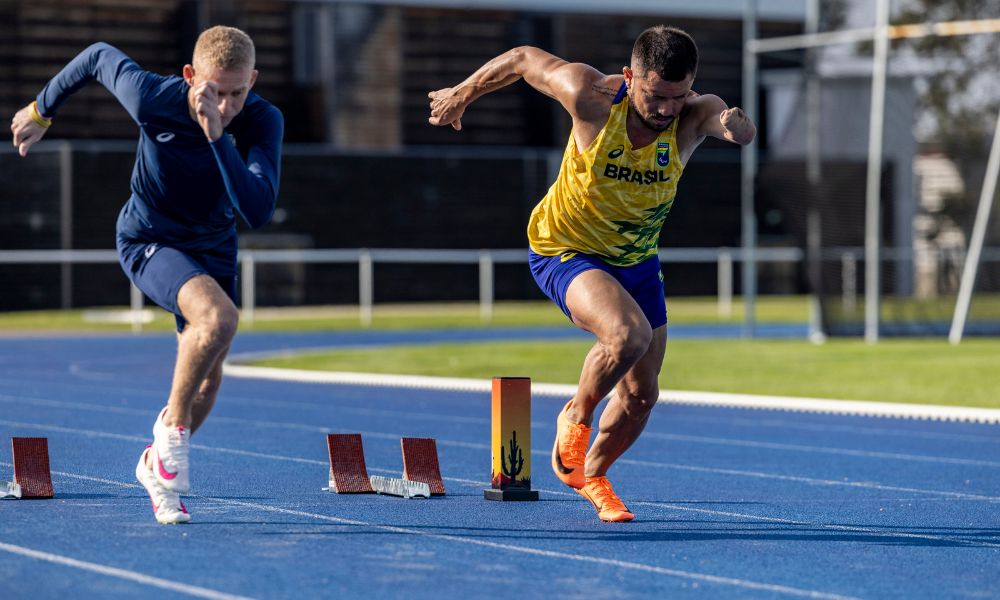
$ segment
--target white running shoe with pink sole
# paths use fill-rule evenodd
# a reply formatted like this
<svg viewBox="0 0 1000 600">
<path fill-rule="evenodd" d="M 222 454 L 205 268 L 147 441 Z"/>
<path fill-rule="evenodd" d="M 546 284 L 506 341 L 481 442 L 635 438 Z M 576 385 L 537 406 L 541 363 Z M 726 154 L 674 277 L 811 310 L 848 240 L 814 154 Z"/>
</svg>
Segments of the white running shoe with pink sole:
<svg viewBox="0 0 1000 600">
<path fill-rule="evenodd" d="M 147 456 L 152 446 L 148 446 L 141 455 L 135 471 L 136 477 L 146 490 L 150 498 L 155 518 L 162 524 L 180 524 L 190 522 L 191 517 L 180 498 L 179 494 L 170 491 L 161 486 L 154 474 L 146 464 Z"/>
<path fill-rule="evenodd" d="M 167 408 L 163 408 L 153 427 L 154 439 L 152 457 L 154 475 L 161 486 L 170 491 L 179 494 L 188 493 L 190 488 L 189 471 L 189 431 L 182 426 L 168 427 L 163 423 L 163 418 Z"/>
</svg>

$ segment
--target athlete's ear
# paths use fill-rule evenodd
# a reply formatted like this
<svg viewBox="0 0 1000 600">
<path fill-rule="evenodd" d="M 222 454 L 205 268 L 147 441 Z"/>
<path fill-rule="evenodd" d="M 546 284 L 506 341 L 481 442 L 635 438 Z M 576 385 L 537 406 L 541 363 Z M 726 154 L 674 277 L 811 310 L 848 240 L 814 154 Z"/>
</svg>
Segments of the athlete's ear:
<svg viewBox="0 0 1000 600">
<path fill-rule="evenodd" d="M 253 87 L 258 76 L 258 72 L 255 68 L 254 70 L 252 70 L 249 82 L 248 89 Z"/>
<path fill-rule="evenodd" d="M 632 82 L 634 76 L 633 72 L 630 67 L 626 66 L 623 69 L 623 73 L 626 85 L 629 88 L 631 88 Z"/>
<path fill-rule="evenodd" d="M 183 66 L 182 73 L 183 77 L 188 84 L 192 86 L 194 85 L 193 80 L 195 73 L 194 67 L 190 64 L 186 64 Z"/>
</svg>

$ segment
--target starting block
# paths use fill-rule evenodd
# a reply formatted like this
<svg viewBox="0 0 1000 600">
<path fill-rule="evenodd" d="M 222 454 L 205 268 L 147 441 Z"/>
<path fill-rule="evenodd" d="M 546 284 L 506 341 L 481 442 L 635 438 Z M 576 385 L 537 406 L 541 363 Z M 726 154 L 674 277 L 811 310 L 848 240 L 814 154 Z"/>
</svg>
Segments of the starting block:
<svg viewBox="0 0 1000 600">
<path fill-rule="evenodd" d="M 430 498 L 431 494 L 430 486 L 426 483 L 417 481 L 379 476 L 371 476 L 370 481 L 371 485 L 378 493 L 383 494 L 397 496 L 409 499 L 416 497 Z"/>
<path fill-rule="evenodd" d="M 49 461 L 47 438 L 23 438 L 13 437 L 12 442 L 12 449 L 14 472 L 14 482 L 4 482 L 0 489 L 0 498 L 50 498 L 54 497 Z"/>
<path fill-rule="evenodd" d="M 366 467 L 361 434 L 327 434 L 327 441 L 330 463 L 329 490 L 338 493 L 374 493 Z"/>
<path fill-rule="evenodd" d="M 338 493 L 378 493 L 400 496 L 405 498 L 439 496 L 446 494 L 438 460 L 435 440 L 431 438 L 400 438 L 404 466 L 403 479 L 368 475 L 362 443 L 361 434 L 327 434 L 330 463 L 329 487 L 323 490 Z"/>
<path fill-rule="evenodd" d="M 440 470 L 435 440 L 431 438 L 401 438 L 401 445 L 404 468 L 403 473 L 404 480 L 426 483 L 429 487 L 430 494 L 436 496 L 442 496 L 446 493 Z"/>
</svg>

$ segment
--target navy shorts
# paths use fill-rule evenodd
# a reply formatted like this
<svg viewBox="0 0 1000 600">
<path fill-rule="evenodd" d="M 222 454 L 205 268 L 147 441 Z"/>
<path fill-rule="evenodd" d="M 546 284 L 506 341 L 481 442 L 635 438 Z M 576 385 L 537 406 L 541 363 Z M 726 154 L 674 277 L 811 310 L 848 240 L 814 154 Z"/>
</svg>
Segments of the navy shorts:
<svg viewBox="0 0 1000 600">
<path fill-rule="evenodd" d="M 182 286 L 193 277 L 203 274 L 211 276 L 234 302 L 236 301 L 236 256 L 234 252 L 226 251 L 215 253 L 210 251 L 198 253 L 183 251 L 156 243 L 139 242 L 118 237 L 117 248 L 121 265 L 129 279 L 148 297 L 158 305 L 175 315 L 178 333 L 183 331 L 186 322 L 177 304 L 177 296 Z"/>
<path fill-rule="evenodd" d="M 610 265 L 596 256 L 575 252 L 567 252 L 557 256 L 542 256 L 529 249 L 529 265 L 535 280 L 543 292 L 572 320 L 572 316 L 566 304 L 566 292 L 573 279 L 582 272 L 593 269 L 602 270 L 616 279 L 639 306 L 653 330 L 667 323 L 667 319 L 663 280 L 658 257 L 654 256 L 636 265 L 625 267 Z"/>
</svg>

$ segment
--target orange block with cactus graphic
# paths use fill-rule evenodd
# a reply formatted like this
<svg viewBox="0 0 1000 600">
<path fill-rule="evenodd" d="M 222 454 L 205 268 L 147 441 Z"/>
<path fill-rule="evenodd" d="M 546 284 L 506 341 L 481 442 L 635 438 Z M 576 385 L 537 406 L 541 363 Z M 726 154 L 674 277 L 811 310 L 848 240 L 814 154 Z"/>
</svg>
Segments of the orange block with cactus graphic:
<svg viewBox="0 0 1000 600">
<path fill-rule="evenodd" d="M 530 377 L 494 377 L 492 381 L 492 468 L 491 480 L 492 489 L 502 491 L 503 495 L 497 493 L 485 495 L 491 499 L 537 499 L 537 492 L 531 492 L 531 390 Z"/>
</svg>

